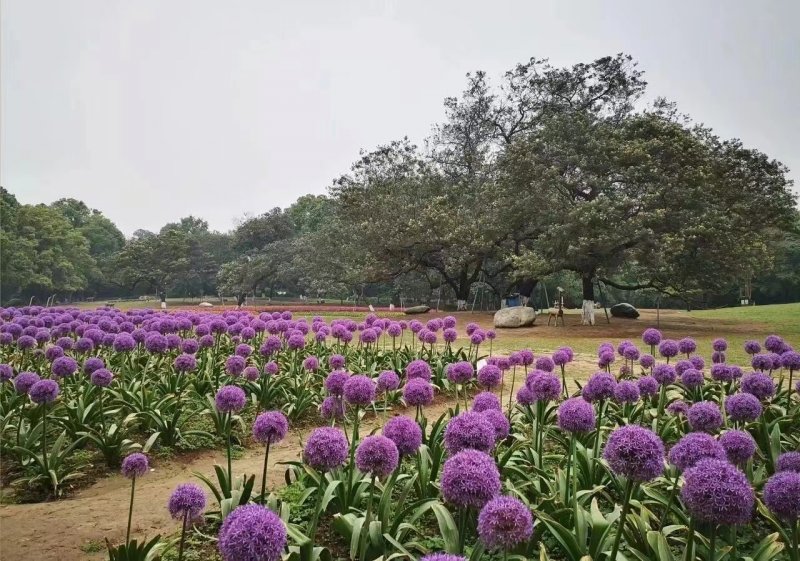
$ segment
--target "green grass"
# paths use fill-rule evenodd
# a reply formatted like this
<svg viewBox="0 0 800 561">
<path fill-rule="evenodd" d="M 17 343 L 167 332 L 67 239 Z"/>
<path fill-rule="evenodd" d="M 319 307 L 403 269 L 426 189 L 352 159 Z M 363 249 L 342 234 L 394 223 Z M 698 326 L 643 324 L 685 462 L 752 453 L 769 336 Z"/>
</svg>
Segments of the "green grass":
<svg viewBox="0 0 800 561">
<path fill-rule="evenodd" d="M 706 310 L 691 312 L 690 316 L 702 319 L 713 319 L 749 323 L 762 323 L 766 327 L 781 331 L 785 337 L 792 335 L 796 336 L 800 335 L 800 303 L 793 303 L 789 304 L 783 304 L 727 308 L 712 310 Z"/>
</svg>

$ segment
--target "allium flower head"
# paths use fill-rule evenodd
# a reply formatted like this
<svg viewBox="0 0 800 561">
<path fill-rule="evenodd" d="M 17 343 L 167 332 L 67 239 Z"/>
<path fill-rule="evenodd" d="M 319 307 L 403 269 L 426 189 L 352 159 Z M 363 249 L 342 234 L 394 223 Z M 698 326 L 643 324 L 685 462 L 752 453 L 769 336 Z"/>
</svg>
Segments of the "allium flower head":
<svg viewBox="0 0 800 561">
<path fill-rule="evenodd" d="M 510 434 L 510 423 L 507 417 L 502 411 L 495 409 L 488 409 L 478 414 L 483 415 L 490 423 L 494 430 L 494 437 L 496 442 L 499 442 L 505 439 Z"/>
<path fill-rule="evenodd" d="M 483 506 L 478 517 L 478 534 L 481 541 L 488 550 L 498 549 L 505 551 L 510 551 L 520 544 L 526 542 L 531 538 L 533 531 L 533 520 L 530 509 L 517 498 L 502 496 L 492 499 Z"/>
<path fill-rule="evenodd" d="M 783 351 L 785 343 L 781 337 L 777 335 L 770 335 L 765 338 L 764 348 L 768 351 L 779 354 Z"/>
<path fill-rule="evenodd" d="M 279 561 L 286 546 L 286 527 L 278 515 L 267 508 L 256 504 L 249 504 L 237 508 L 229 514 L 219 531 L 219 539 L 217 546 L 224 561 Z"/>
<path fill-rule="evenodd" d="M 761 400 L 770 399 L 775 393 L 775 385 L 771 377 L 766 374 L 758 372 L 753 373 L 743 376 L 741 382 L 741 391 L 752 394 Z"/>
<path fill-rule="evenodd" d="M 652 375 L 659 384 L 664 386 L 669 385 L 675 382 L 677 375 L 674 367 L 669 364 L 658 364 L 653 369 Z"/>
<path fill-rule="evenodd" d="M 748 461 L 754 454 L 756 450 L 756 443 L 752 436 L 748 432 L 739 430 L 728 430 L 719 438 L 719 442 L 725 451 L 728 461 L 735 465 L 742 465 Z"/>
<path fill-rule="evenodd" d="M 344 418 L 345 414 L 345 410 L 344 403 L 340 396 L 335 396 L 331 395 L 324 399 L 320 406 L 320 414 L 323 419 L 328 420 L 339 420 Z"/>
<path fill-rule="evenodd" d="M 704 376 L 702 372 L 693 368 L 685 369 L 681 376 L 681 383 L 688 388 L 694 388 L 702 386 L 704 383 Z"/>
<path fill-rule="evenodd" d="M 793 351 L 785 351 L 781 356 L 781 365 L 785 368 L 791 371 L 795 371 L 800 370 L 800 353 Z"/>
<path fill-rule="evenodd" d="M 355 460 L 357 468 L 363 473 L 371 475 L 378 478 L 382 478 L 388 476 L 397 468 L 399 461 L 399 452 L 395 443 L 390 439 L 382 435 L 372 435 L 363 439 L 356 450 Z"/>
<path fill-rule="evenodd" d="M 720 382 L 729 382 L 733 380 L 733 372 L 727 364 L 723 363 L 716 363 L 712 365 L 710 372 L 713 379 Z"/>
<path fill-rule="evenodd" d="M 725 401 L 725 409 L 730 419 L 734 421 L 745 422 L 755 421 L 761 414 L 763 410 L 761 403 L 757 397 L 749 393 L 742 392 L 728 396 Z"/>
<path fill-rule="evenodd" d="M 172 518 L 178 520 L 187 520 L 187 522 L 196 520 L 200 517 L 204 510 L 206 505 L 206 498 L 202 489 L 197 485 L 193 483 L 184 483 L 177 486 L 173 491 L 169 499 L 167 506 Z"/>
<path fill-rule="evenodd" d="M 191 354 L 184 353 L 177 356 L 172 364 L 177 372 L 186 372 L 194 370 L 197 366 L 197 362 L 195 356 Z"/>
<path fill-rule="evenodd" d="M 441 491 L 445 501 L 460 508 L 482 508 L 485 504 L 499 493 L 501 488 L 500 475 L 493 459 L 485 453 L 472 449 L 466 449 L 452 456 L 444 463 L 440 480 Z"/>
<path fill-rule="evenodd" d="M 712 363 L 715 364 L 720 364 L 725 362 L 726 360 L 726 356 L 725 352 L 719 351 L 714 351 L 712 354 Z"/>
<path fill-rule="evenodd" d="M 311 355 L 304 359 L 303 364 L 304 369 L 310 372 L 315 372 L 319 367 L 319 359 L 315 356 Z"/>
<path fill-rule="evenodd" d="M 777 458 L 776 467 L 776 471 L 792 471 L 800 473 L 800 451 L 790 451 L 782 454 Z"/>
<path fill-rule="evenodd" d="M 502 382 L 502 372 L 500 368 L 492 364 L 487 364 L 478 371 L 477 380 L 479 385 L 484 388 L 489 389 L 497 387 Z"/>
<path fill-rule="evenodd" d="M 561 403 L 558 409 L 558 425 L 560 429 L 569 432 L 588 432 L 594 428 L 595 420 L 595 414 L 592 405 L 583 398 L 571 398 Z"/>
<path fill-rule="evenodd" d="M 96 386 L 104 388 L 110 386 L 115 376 L 108 370 L 104 368 L 101 368 L 96 370 L 91 374 L 90 379 L 91 383 Z"/>
<path fill-rule="evenodd" d="M 265 364 L 264 369 L 264 374 L 268 376 L 272 376 L 278 373 L 279 369 L 278 364 L 274 361 L 270 361 Z"/>
<path fill-rule="evenodd" d="M 90 357 L 85 360 L 83 366 L 83 373 L 89 374 L 101 368 L 105 368 L 105 363 L 101 358 L 97 357 Z"/>
<path fill-rule="evenodd" d="M 600 371 L 591 376 L 582 390 L 581 396 L 588 402 L 602 401 L 613 398 L 617 383 L 615 377 L 609 373 Z"/>
<path fill-rule="evenodd" d="M 40 376 L 33 372 L 20 372 L 13 380 L 13 384 L 15 389 L 18 394 L 27 394 L 32 386 L 40 380 Z"/>
<path fill-rule="evenodd" d="M 641 395 L 645 397 L 650 397 L 656 395 L 658 392 L 658 381 L 654 377 L 650 376 L 642 376 L 637 382 Z"/>
<path fill-rule="evenodd" d="M 341 430 L 330 427 L 322 427 L 314 430 L 309 437 L 305 445 L 304 452 L 304 459 L 310 466 L 319 471 L 327 472 L 339 467 L 344 464 L 347 459 L 348 453 L 348 445 L 347 440 L 344 434 Z"/>
<path fill-rule="evenodd" d="M 344 368 L 346 360 L 345 357 L 339 354 L 333 354 L 329 359 L 329 364 L 332 369 L 336 370 Z"/>
<path fill-rule="evenodd" d="M 671 358 L 678 355 L 680 351 L 678 343 L 675 340 L 666 339 L 661 341 L 658 347 L 659 352 L 661 356 L 667 358 Z"/>
<path fill-rule="evenodd" d="M 678 348 L 681 353 L 688 355 L 696 351 L 697 345 L 695 340 L 691 338 L 687 337 L 678 341 Z"/>
<path fill-rule="evenodd" d="M 394 416 L 385 424 L 382 430 L 382 434 L 394 442 L 401 456 L 407 456 L 416 454 L 422 443 L 422 432 L 418 424 L 412 419 L 406 416 Z"/>
<path fill-rule="evenodd" d="M 790 526 L 796 524 L 800 516 L 800 473 L 789 471 L 783 471 L 775 474 L 765 484 L 763 492 L 764 502 L 771 512 L 775 514 L 778 518 L 787 522 Z"/>
<path fill-rule="evenodd" d="M 417 378 L 408 381 L 403 388 L 403 397 L 407 405 L 412 406 L 422 406 L 429 405 L 433 400 L 433 386 L 427 381 L 423 379 Z"/>
<path fill-rule="evenodd" d="M 615 429 L 610 435 L 603 454 L 615 474 L 640 482 L 645 482 L 654 479 L 663 473 L 664 465 L 664 447 L 660 438 L 650 430 L 637 425 L 629 425 Z"/>
<path fill-rule="evenodd" d="M 527 385 L 523 385 L 517 392 L 516 398 L 517 402 L 521 405 L 527 406 L 532 405 L 535 401 L 533 393 Z"/>
<path fill-rule="evenodd" d="M 666 407 L 666 411 L 670 414 L 674 416 L 684 416 L 688 414 L 689 406 L 682 400 L 674 400 Z"/>
<path fill-rule="evenodd" d="M 674 368 L 677 375 L 680 376 L 688 369 L 693 369 L 694 367 L 691 361 L 687 359 L 678 361 L 674 364 Z"/>
<path fill-rule="evenodd" d="M 465 449 L 473 449 L 485 452 L 491 451 L 495 443 L 495 430 L 489 419 L 481 413 L 473 411 L 465 411 L 454 417 L 447 424 L 444 435 L 444 445 L 450 455 Z"/>
<path fill-rule="evenodd" d="M 449 365 L 447 369 L 447 377 L 450 382 L 456 384 L 465 384 L 473 378 L 475 373 L 471 362 L 467 361 L 460 361 Z"/>
<path fill-rule="evenodd" d="M 43 379 L 33 384 L 28 391 L 28 395 L 33 402 L 40 405 L 50 403 L 56 399 L 60 392 L 59 386 L 55 381 L 48 379 Z"/>
<path fill-rule="evenodd" d="M 692 516 L 699 522 L 727 525 L 746 525 L 751 519 L 755 501 L 754 493 L 745 475 L 737 468 L 725 460 L 711 459 L 699 460 L 695 465 L 684 472 L 685 481 L 681 491 L 681 499 Z"/>
<path fill-rule="evenodd" d="M 265 444 L 269 443 L 274 444 L 284 439 L 288 431 L 288 421 L 282 412 L 278 411 L 270 411 L 259 414 L 253 424 L 252 433 L 254 440 L 260 443 Z"/>
<path fill-rule="evenodd" d="M 474 331 L 470 336 L 470 341 L 472 345 L 480 345 L 484 340 L 484 336 L 482 332 L 480 331 Z"/>
<path fill-rule="evenodd" d="M 501 410 L 502 408 L 499 398 L 494 394 L 487 391 L 478 393 L 475 397 L 474 396 L 472 410 L 475 412 L 482 412 L 490 409 Z"/>
<path fill-rule="evenodd" d="M 652 346 L 658 345 L 662 339 L 662 335 L 660 331 L 654 328 L 648 328 L 643 332 L 642 337 L 642 341 L 646 344 Z"/>
<path fill-rule="evenodd" d="M 66 356 L 62 356 L 53 361 L 51 368 L 53 375 L 60 378 L 64 378 L 70 376 L 76 372 L 78 368 L 78 364 L 73 358 Z"/>
<path fill-rule="evenodd" d="M 45 350 L 45 358 L 50 361 L 54 361 L 58 357 L 64 356 L 64 350 L 60 346 L 54 345 L 50 345 Z"/>
<path fill-rule="evenodd" d="M 546 356 L 536 359 L 535 364 L 535 369 L 547 372 L 552 372 L 555 367 L 555 363 L 553 359 L 549 357 Z"/>
<path fill-rule="evenodd" d="M 408 380 L 419 378 L 429 382 L 432 377 L 432 371 L 430 366 L 426 361 L 419 359 L 409 362 L 406 368 L 406 375 Z"/>
<path fill-rule="evenodd" d="M 327 375 L 324 385 L 328 393 L 335 396 L 339 396 L 343 395 L 345 382 L 346 383 L 350 376 L 348 372 L 341 370 L 336 370 Z"/>
<path fill-rule="evenodd" d="M 722 338 L 717 338 L 712 342 L 712 346 L 713 350 L 719 352 L 723 352 L 727 350 L 728 344 L 726 340 Z"/>
<path fill-rule="evenodd" d="M 744 343 L 744 348 L 747 353 L 753 355 L 761 352 L 761 346 L 759 342 L 753 340 L 749 340 Z"/>
<path fill-rule="evenodd" d="M 702 432 L 690 432 L 679 440 L 670 450 L 668 456 L 669 462 L 674 465 L 681 471 L 683 471 L 693 466 L 702 459 L 711 458 L 722 460 L 726 459 L 726 454 L 724 448 L 714 437 Z"/>
<path fill-rule="evenodd" d="M 637 383 L 630 381 L 622 381 L 617 384 L 614 390 L 614 401 L 621 403 L 632 403 L 637 402 L 640 398 L 640 393 Z"/>
<path fill-rule="evenodd" d="M 240 387 L 232 385 L 226 385 L 219 389 L 215 397 L 215 403 L 216 407 L 220 412 L 227 413 L 237 412 L 243 409 L 246 404 L 246 397 L 245 393 Z"/>
<path fill-rule="evenodd" d="M 393 391 L 399 388 L 400 382 L 399 376 L 392 370 L 381 371 L 378 377 L 376 389 L 379 392 Z"/>
<path fill-rule="evenodd" d="M 363 375 L 356 375 L 348 378 L 343 387 L 343 396 L 346 402 L 355 406 L 366 407 L 372 404 L 375 400 L 376 388 L 376 384 L 370 377 Z"/>
<path fill-rule="evenodd" d="M 539 370 L 535 370 L 527 376 L 525 384 L 531 393 L 533 401 L 540 402 L 547 402 L 556 400 L 561 395 L 562 389 L 562 385 L 558 377 L 550 373 Z"/>
<path fill-rule="evenodd" d="M 722 414 L 716 403 L 709 401 L 702 401 L 694 404 L 690 407 L 687 415 L 689 424 L 693 431 L 711 432 L 715 432 L 722 426 L 723 420 Z"/>
<path fill-rule="evenodd" d="M 774 362 L 770 354 L 757 354 L 752 357 L 751 361 L 751 365 L 755 370 L 764 371 L 768 371 L 773 369 L 773 364 Z"/>
<path fill-rule="evenodd" d="M 131 479 L 142 476 L 148 473 L 149 469 L 149 461 L 147 456 L 142 453 L 131 453 L 122 460 L 121 473 L 124 477 Z"/>
<path fill-rule="evenodd" d="M 535 359 L 534 354 L 530 349 L 523 349 L 519 351 L 521 361 L 523 366 L 529 366 L 533 364 Z"/>
</svg>

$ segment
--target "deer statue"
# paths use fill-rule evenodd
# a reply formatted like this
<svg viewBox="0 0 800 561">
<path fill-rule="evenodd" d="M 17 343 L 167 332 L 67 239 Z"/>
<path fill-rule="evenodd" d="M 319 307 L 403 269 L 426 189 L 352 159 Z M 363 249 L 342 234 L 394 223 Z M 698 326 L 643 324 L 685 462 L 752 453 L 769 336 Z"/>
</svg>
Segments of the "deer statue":
<svg viewBox="0 0 800 561">
<path fill-rule="evenodd" d="M 556 320 L 554 324 L 557 327 L 559 318 L 561 320 L 562 328 L 564 325 L 564 316 L 563 307 L 564 301 L 563 294 L 564 290 L 560 287 L 557 287 L 558 295 L 555 303 L 556 307 L 548 309 L 548 327 L 552 320 Z"/>
</svg>

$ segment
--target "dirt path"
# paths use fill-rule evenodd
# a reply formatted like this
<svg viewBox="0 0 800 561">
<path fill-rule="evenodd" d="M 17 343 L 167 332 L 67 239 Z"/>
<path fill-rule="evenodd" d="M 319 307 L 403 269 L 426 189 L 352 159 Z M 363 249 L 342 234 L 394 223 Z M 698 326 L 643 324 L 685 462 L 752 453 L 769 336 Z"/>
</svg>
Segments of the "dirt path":
<svg viewBox="0 0 800 561">
<path fill-rule="evenodd" d="M 0 506 L 0 561 L 74 561 L 106 559 L 105 545 L 100 552 L 88 553 L 81 549 L 102 542 L 106 537 L 115 543 L 123 542 L 127 521 L 127 507 L 129 503 L 130 481 L 119 475 L 113 475 L 98 482 L 69 499 L 45 503 Z M 201 483 L 191 473 L 197 472 L 213 476 L 213 464 L 225 464 L 225 451 L 204 453 L 188 462 L 158 463 L 151 473 L 137 481 L 132 532 L 134 538 L 153 537 L 158 534 L 167 535 L 177 530 L 178 524 L 170 519 L 166 506 L 170 493 L 178 484 L 190 481 Z M 290 431 L 283 442 L 270 449 L 269 485 L 273 487 L 283 485 L 284 468 L 276 463 L 300 458 L 303 441 L 313 428 Z M 243 457 L 233 462 L 234 473 L 260 474 L 263 464 L 263 449 L 248 449 Z M 434 419 L 443 413 L 453 402 L 443 401 L 426 408 L 427 417 Z M 367 418 L 361 426 L 363 435 L 382 423 L 380 418 Z"/>
</svg>

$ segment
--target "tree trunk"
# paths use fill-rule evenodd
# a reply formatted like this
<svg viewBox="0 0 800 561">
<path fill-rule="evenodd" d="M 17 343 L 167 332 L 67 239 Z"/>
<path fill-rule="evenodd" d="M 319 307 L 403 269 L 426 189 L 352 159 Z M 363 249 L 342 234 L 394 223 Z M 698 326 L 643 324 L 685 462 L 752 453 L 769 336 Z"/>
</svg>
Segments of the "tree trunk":
<svg viewBox="0 0 800 561">
<path fill-rule="evenodd" d="M 589 273 L 584 273 L 582 276 L 582 292 L 583 296 L 582 311 L 582 325 L 595 325 L 595 300 L 594 293 L 593 274 Z"/>
</svg>

